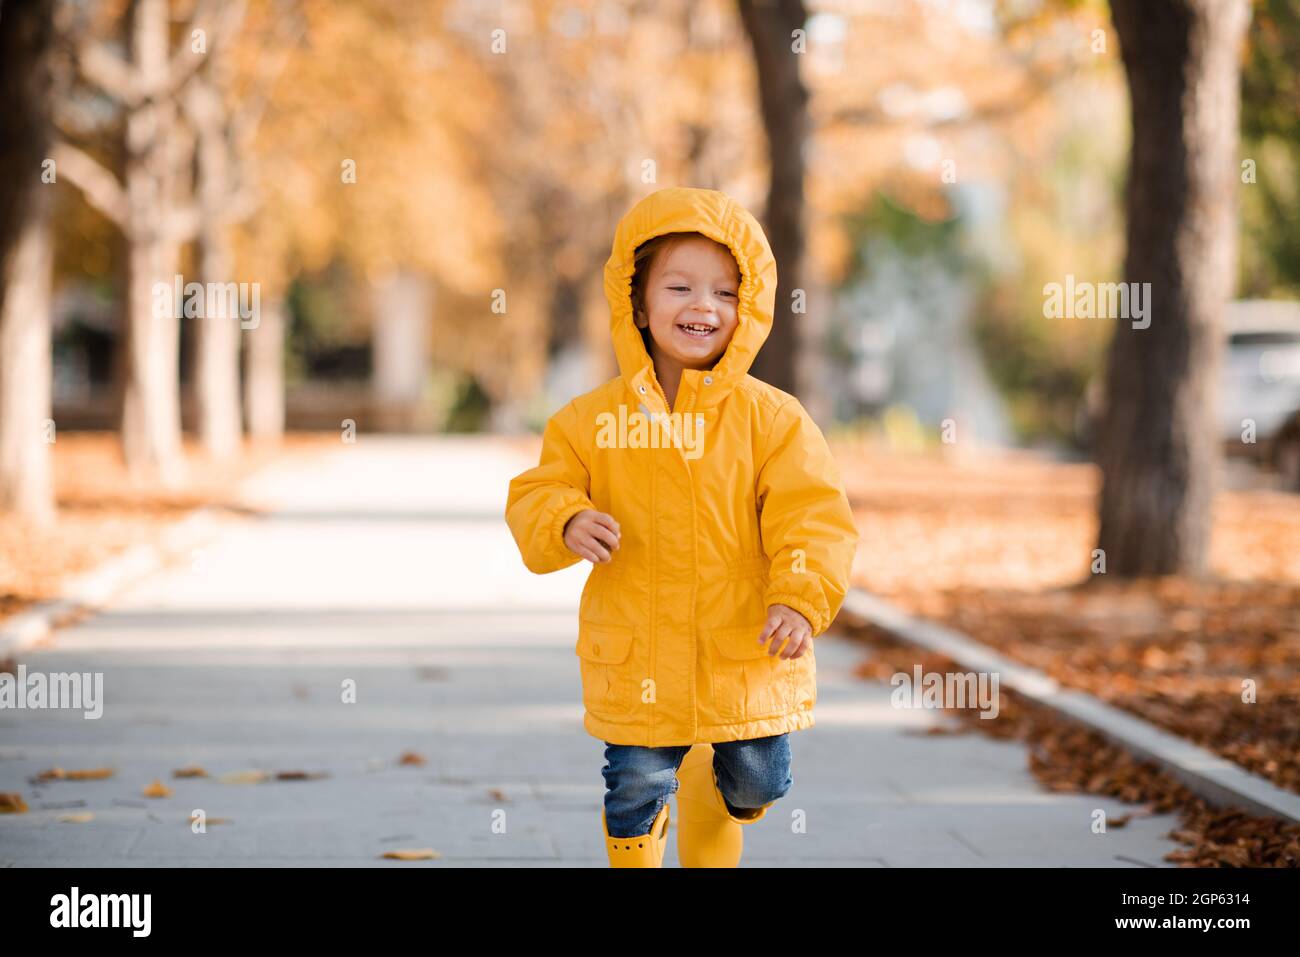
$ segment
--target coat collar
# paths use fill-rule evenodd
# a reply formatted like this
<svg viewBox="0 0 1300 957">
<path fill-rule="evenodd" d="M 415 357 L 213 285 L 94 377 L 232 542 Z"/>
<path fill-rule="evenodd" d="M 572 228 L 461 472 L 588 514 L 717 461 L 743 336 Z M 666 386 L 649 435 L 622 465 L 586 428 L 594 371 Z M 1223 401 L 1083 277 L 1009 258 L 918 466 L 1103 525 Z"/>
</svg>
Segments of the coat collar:
<svg viewBox="0 0 1300 957">
<path fill-rule="evenodd" d="M 659 410 L 664 404 L 655 387 L 652 362 L 633 319 L 631 292 L 635 248 L 646 240 L 669 232 L 696 231 L 730 248 L 742 274 L 737 306 L 738 326 L 727 349 L 711 370 L 684 370 L 678 395 L 681 408 L 701 409 L 715 406 L 744 378 L 772 328 L 777 279 L 776 265 L 769 243 L 759 223 L 748 211 L 720 191 L 687 187 L 669 187 L 642 198 L 618 223 L 612 251 L 604 269 L 604 290 L 611 309 L 611 333 L 621 376 L 640 400 Z"/>
</svg>

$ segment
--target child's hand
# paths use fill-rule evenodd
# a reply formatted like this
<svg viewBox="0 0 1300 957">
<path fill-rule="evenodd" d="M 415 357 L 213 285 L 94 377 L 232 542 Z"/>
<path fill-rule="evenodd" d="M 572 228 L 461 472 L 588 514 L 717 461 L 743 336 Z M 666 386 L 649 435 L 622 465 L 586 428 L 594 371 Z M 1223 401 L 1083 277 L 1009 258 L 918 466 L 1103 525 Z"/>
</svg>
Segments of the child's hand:
<svg viewBox="0 0 1300 957">
<path fill-rule="evenodd" d="M 594 563 L 605 563 L 612 559 L 612 550 L 619 548 L 620 534 L 619 524 L 610 515 L 591 509 L 586 509 L 575 514 L 566 524 L 563 535 L 564 544 L 576 554 Z"/>
<path fill-rule="evenodd" d="M 774 604 L 769 607 L 768 620 L 758 640 L 759 644 L 772 643 L 768 651 L 769 656 L 776 653 L 789 637 L 789 647 L 779 656 L 784 659 L 799 657 L 812 647 L 812 631 L 810 622 L 800 613 L 794 609 L 782 604 Z"/>
</svg>

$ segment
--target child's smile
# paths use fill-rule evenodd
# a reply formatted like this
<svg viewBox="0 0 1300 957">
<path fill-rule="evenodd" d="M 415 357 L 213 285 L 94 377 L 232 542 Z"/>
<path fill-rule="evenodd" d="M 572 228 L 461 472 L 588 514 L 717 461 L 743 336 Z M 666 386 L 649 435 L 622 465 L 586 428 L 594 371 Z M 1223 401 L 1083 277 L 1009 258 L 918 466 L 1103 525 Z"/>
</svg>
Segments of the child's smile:
<svg viewBox="0 0 1300 957">
<path fill-rule="evenodd" d="M 687 323 L 678 323 L 677 328 L 685 333 L 688 337 L 704 340 L 718 331 L 718 327 L 708 323 L 694 322 Z"/>
</svg>

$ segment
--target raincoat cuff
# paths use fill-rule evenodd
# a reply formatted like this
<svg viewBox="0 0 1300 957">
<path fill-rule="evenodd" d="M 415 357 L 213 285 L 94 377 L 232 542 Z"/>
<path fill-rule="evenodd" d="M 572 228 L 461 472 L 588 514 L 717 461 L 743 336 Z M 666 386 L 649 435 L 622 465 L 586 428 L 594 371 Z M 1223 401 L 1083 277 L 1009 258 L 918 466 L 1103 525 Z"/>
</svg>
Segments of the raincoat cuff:
<svg viewBox="0 0 1300 957">
<path fill-rule="evenodd" d="M 571 565 L 573 561 L 580 560 L 580 556 L 568 549 L 563 540 L 564 526 L 570 518 L 580 512 L 595 507 L 588 501 L 584 499 L 572 502 L 558 509 L 552 522 L 551 533 L 548 540 L 550 547 L 556 551 L 558 558 Z"/>
<path fill-rule="evenodd" d="M 784 604 L 801 613 L 810 623 L 813 637 L 819 635 L 829 624 L 825 619 L 825 615 L 818 610 L 816 606 L 802 597 L 789 593 L 770 593 L 765 598 L 766 603 L 769 607 L 774 604 Z"/>
</svg>

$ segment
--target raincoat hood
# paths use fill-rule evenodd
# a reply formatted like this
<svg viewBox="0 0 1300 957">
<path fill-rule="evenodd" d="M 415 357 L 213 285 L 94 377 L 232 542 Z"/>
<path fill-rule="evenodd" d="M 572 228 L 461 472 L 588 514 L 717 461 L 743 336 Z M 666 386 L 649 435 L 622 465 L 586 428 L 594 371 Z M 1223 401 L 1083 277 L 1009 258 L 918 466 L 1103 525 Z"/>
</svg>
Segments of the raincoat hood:
<svg viewBox="0 0 1300 957">
<path fill-rule="evenodd" d="M 742 274 L 737 307 L 738 323 L 729 346 L 711 371 L 683 370 L 682 388 L 699 397 L 694 404 L 697 409 L 715 406 L 745 377 L 772 326 L 777 280 L 776 263 L 766 236 L 754 216 L 721 191 L 687 187 L 669 187 L 645 196 L 618 222 L 611 255 L 604 266 L 604 288 L 611 312 L 611 334 L 621 376 L 634 392 L 655 397 L 653 364 L 633 317 L 631 290 L 636 248 L 649 239 L 672 232 L 698 232 L 729 248 Z M 711 380 L 705 389 L 698 388 L 706 375 Z"/>
</svg>

